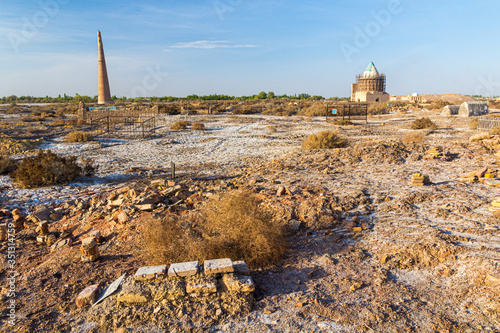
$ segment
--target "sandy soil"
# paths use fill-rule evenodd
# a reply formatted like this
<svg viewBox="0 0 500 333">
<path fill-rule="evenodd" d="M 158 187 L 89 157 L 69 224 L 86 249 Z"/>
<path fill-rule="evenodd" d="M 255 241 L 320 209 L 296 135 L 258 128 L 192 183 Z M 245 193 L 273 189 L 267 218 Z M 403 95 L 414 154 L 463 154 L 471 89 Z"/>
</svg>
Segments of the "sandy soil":
<svg viewBox="0 0 500 333">
<path fill-rule="evenodd" d="M 63 143 L 57 136 L 43 144 L 59 154 L 72 154 L 95 158 L 101 168 L 94 179 L 81 179 L 75 184 L 26 192 L 14 188 L 7 177 L 1 177 L 1 207 L 19 207 L 24 210 L 41 203 L 60 203 L 126 185 L 139 188 L 154 179 L 168 175 L 171 161 L 177 165 L 180 183 L 188 187 L 197 186 L 206 189 L 249 188 L 266 198 L 264 204 L 275 207 L 276 217 L 286 224 L 295 219 L 302 221 L 302 227 L 290 237 L 291 248 L 286 258 L 277 265 L 254 270 L 252 276 L 257 286 L 253 311 L 236 316 L 222 316 L 215 322 L 182 317 L 157 317 L 149 323 L 139 320 L 133 326 L 117 321 L 111 327 L 125 327 L 135 332 L 174 331 L 255 332 L 500 332 L 500 224 L 488 210 L 491 200 L 498 196 L 498 189 L 478 183 L 470 184 L 457 181 L 459 176 L 486 166 L 498 172 L 496 156 L 479 143 L 469 144 L 468 138 L 477 132 L 468 128 L 469 119 L 441 117 L 429 112 L 378 116 L 371 118 L 368 125 L 334 126 L 319 118 L 308 121 L 298 117 L 246 116 L 197 116 L 190 119 L 203 122 L 209 130 L 203 132 L 185 131 L 174 132 L 165 127 L 158 129 L 157 136 L 142 140 L 103 140 L 81 145 Z M 46 246 L 37 244 L 32 229 L 21 232 L 17 245 L 18 321 L 14 331 L 66 331 L 83 332 L 108 330 L 85 310 L 76 308 L 74 298 L 85 286 L 98 282 L 108 284 L 124 273 L 132 274 L 142 263 L 133 250 L 140 228 L 134 221 L 135 227 L 117 232 L 100 248 L 104 258 L 90 266 L 79 263 L 78 245 L 51 253 Z M 302 152 L 300 146 L 305 136 L 326 128 L 335 128 L 350 141 L 349 147 L 338 150 Z M 427 136 L 422 144 L 401 144 L 403 136 L 411 131 L 408 123 L 420 116 L 429 116 L 439 125 L 437 130 L 422 130 Z M 431 146 L 439 146 L 450 158 L 425 161 L 422 157 Z M 433 185 L 413 187 L 409 180 L 416 171 L 429 175 Z M 222 180 L 194 180 L 190 178 L 209 175 L 224 175 L 232 178 Z M 5 322 L 7 296 L 3 296 L 1 330 L 10 329 Z M 281 186 L 288 188 L 291 194 L 277 198 L 275 191 Z M 4 287 L 7 275 L 6 267 L 1 269 L 0 276 Z M 1 250 L 3 263 L 6 259 L 7 248 L 4 244 Z M 276 126 L 277 132 L 270 132 L 268 126 Z M 132 168 L 140 168 L 137 172 L 126 173 Z"/>
</svg>

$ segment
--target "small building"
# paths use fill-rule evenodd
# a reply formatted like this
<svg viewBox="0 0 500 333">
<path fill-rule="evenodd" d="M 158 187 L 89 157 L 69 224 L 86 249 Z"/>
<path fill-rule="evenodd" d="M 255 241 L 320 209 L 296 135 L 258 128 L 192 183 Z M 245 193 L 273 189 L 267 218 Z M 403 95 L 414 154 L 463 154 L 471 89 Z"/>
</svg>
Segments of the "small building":
<svg viewBox="0 0 500 333">
<path fill-rule="evenodd" d="M 489 114 L 489 108 L 487 103 L 485 102 L 464 102 L 460 107 L 459 112 L 458 110 L 458 115 L 462 117 L 467 117 L 480 116 L 484 115 Z"/>
<path fill-rule="evenodd" d="M 447 116 L 458 115 L 460 107 L 462 106 L 458 105 L 448 105 L 443 108 L 441 115 L 442 116 Z"/>
<path fill-rule="evenodd" d="M 385 74 L 379 74 L 373 62 L 370 63 L 363 74 L 357 75 L 356 83 L 351 85 L 351 101 L 356 102 L 388 102 L 390 99 L 390 95 L 385 92 L 386 86 L 386 78 Z"/>
</svg>

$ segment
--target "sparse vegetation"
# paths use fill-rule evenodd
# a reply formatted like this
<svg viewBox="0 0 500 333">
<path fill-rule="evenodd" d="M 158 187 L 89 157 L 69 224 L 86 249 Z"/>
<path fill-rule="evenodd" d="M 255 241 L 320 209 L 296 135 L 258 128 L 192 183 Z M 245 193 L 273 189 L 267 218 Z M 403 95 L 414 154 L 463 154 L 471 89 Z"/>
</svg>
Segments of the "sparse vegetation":
<svg viewBox="0 0 500 333">
<path fill-rule="evenodd" d="M 194 122 L 196 123 L 193 123 L 191 128 L 193 129 L 191 130 L 203 131 L 205 130 L 205 126 L 204 124 L 199 122 Z"/>
<path fill-rule="evenodd" d="M 228 257 L 234 260 L 244 260 L 252 267 L 260 267 L 279 262 L 287 248 L 287 243 L 282 226 L 273 221 L 272 217 L 262 209 L 259 199 L 253 194 L 243 191 L 236 191 L 225 194 L 222 198 L 211 200 L 202 211 L 198 221 L 188 220 L 175 216 L 169 216 L 161 220 L 157 219 L 148 219 L 143 235 L 143 247 L 149 264 L 160 264 L 196 260 L 203 261 L 203 260 Z"/>
<path fill-rule="evenodd" d="M 322 131 L 317 134 L 313 134 L 305 139 L 302 145 L 302 150 L 317 149 L 328 149 L 345 147 L 348 143 L 346 139 L 339 135 L 337 131 L 332 131 L 328 130 L 326 131 Z"/>
<path fill-rule="evenodd" d="M 186 129 L 189 124 L 189 122 L 185 121 L 177 121 L 169 128 L 172 130 L 182 130 Z"/>
<path fill-rule="evenodd" d="M 489 131 L 490 136 L 491 135 L 500 135 L 500 127 L 495 127 L 491 129 Z"/>
<path fill-rule="evenodd" d="M 4 175 L 9 173 L 15 170 L 16 169 L 16 165 L 15 161 L 10 158 L 10 156 L 6 155 L 0 155 L 0 175 Z"/>
<path fill-rule="evenodd" d="M 86 142 L 93 140 L 93 136 L 89 133 L 81 131 L 73 131 L 66 135 L 66 136 L 63 141 L 75 143 Z"/>
<path fill-rule="evenodd" d="M 437 129 L 437 125 L 427 117 L 422 117 L 424 118 L 419 118 L 414 120 L 410 125 L 411 129 L 430 129 L 434 130 Z"/>
<path fill-rule="evenodd" d="M 64 126 L 66 124 L 64 120 L 62 119 L 57 119 L 54 121 L 49 125 L 57 127 Z"/>
<path fill-rule="evenodd" d="M 471 118 L 469 125 L 470 129 L 477 129 L 478 127 L 478 120 L 480 120 L 476 117 L 472 119 Z"/>
<path fill-rule="evenodd" d="M 325 116 L 327 111 L 325 105 L 322 103 L 313 103 L 313 104 L 307 107 L 301 109 L 299 113 L 301 115 L 309 117 L 316 116 Z"/>
<path fill-rule="evenodd" d="M 425 137 L 424 133 L 420 132 L 410 132 L 412 133 L 407 133 L 403 138 L 403 143 L 422 143 Z"/>
<path fill-rule="evenodd" d="M 372 115 L 385 114 L 387 114 L 388 113 L 390 108 L 388 107 L 386 103 L 380 102 L 376 102 L 378 103 L 373 103 L 369 104 L 368 109 L 368 113 Z"/>
<path fill-rule="evenodd" d="M 470 137 L 469 139 L 469 143 L 479 142 L 486 139 L 490 139 L 490 135 L 491 134 L 482 132 L 480 133 L 479 133 Z"/>
<path fill-rule="evenodd" d="M 353 125 L 352 121 L 343 119 L 337 119 L 339 120 L 334 120 L 332 123 L 332 124 L 341 126 L 348 125 Z"/>
<path fill-rule="evenodd" d="M 277 131 L 277 126 L 273 125 L 267 127 L 269 133 L 276 133 Z"/>
<path fill-rule="evenodd" d="M 93 161 L 87 160 L 88 165 L 84 165 L 83 169 L 77 164 L 75 156 L 63 157 L 59 156 L 48 150 L 40 150 L 35 157 L 25 157 L 19 165 L 17 169 L 10 174 L 12 181 L 22 188 L 32 188 L 56 184 L 70 182 L 83 173 L 83 170 L 90 171 L 96 168 L 92 165 Z"/>
</svg>

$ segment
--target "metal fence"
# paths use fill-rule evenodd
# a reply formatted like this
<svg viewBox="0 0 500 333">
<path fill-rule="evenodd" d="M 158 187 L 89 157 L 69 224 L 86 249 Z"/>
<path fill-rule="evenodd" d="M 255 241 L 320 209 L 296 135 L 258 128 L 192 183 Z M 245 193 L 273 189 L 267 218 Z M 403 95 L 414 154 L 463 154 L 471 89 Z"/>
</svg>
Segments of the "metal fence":
<svg viewBox="0 0 500 333">
<path fill-rule="evenodd" d="M 368 103 L 342 103 L 340 104 L 328 105 L 327 108 L 326 122 L 333 121 L 342 119 L 343 120 L 361 120 L 367 123 L 368 115 Z"/>
<path fill-rule="evenodd" d="M 91 124 L 91 131 L 97 136 L 117 137 L 126 138 L 146 138 L 155 134 L 155 119 L 154 117 L 146 119 L 139 117 L 111 116 L 106 116 L 96 119 L 91 119 L 90 126 Z"/>
<path fill-rule="evenodd" d="M 498 127 L 500 126 L 500 118 L 490 117 L 486 117 L 479 117 L 478 120 L 478 130 L 483 131 L 488 131 L 493 128 Z"/>
</svg>

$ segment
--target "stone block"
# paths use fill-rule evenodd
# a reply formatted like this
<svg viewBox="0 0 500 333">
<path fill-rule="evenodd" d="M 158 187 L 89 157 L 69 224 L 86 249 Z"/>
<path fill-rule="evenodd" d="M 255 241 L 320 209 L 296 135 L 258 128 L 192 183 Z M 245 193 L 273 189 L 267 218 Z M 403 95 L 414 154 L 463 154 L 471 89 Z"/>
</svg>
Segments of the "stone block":
<svg viewBox="0 0 500 333">
<path fill-rule="evenodd" d="M 155 207 L 155 205 L 153 204 L 138 204 L 140 205 L 135 205 L 136 208 L 141 211 L 152 211 Z"/>
<path fill-rule="evenodd" d="M 94 230 L 89 233 L 90 238 L 91 237 L 93 237 L 95 238 L 97 243 L 101 243 L 105 240 L 104 239 L 101 234 L 101 231 L 99 230 Z"/>
<path fill-rule="evenodd" d="M 85 263 L 92 262 L 96 261 L 99 257 L 99 253 L 96 253 L 90 256 L 83 256 L 81 257 L 81 261 Z"/>
<path fill-rule="evenodd" d="M 234 271 L 235 273 L 243 275 L 248 276 L 250 275 L 250 271 L 245 261 L 236 261 L 234 262 L 233 263 Z"/>
<path fill-rule="evenodd" d="M 223 280 L 224 284 L 228 291 L 234 293 L 249 293 L 255 291 L 255 286 L 250 276 L 241 276 L 233 274 L 223 274 Z"/>
<path fill-rule="evenodd" d="M 167 269 L 167 265 L 163 265 L 159 266 L 155 266 L 143 267 L 139 268 L 135 275 L 134 276 L 134 280 L 137 281 L 144 281 L 155 280 L 155 279 L 164 277 Z"/>
<path fill-rule="evenodd" d="M 159 179 L 151 181 L 151 186 L 164 186 L 166 185 L 166 181 L 163 179 Z"/>
<path fill-rule="evenodd" d="M 171 277 L 186 277 L 193 276 L 197 274 L 199 270 L 199 265 L 198 261 L 194 261 L 192 262 L 176 263 L 171 265 L 168 271 L 168 276 Z"/>
<path fill-rule="evenodd" d="M 49 233 L 48 222 L 44 221 L 39 224 L 40 231 L 39 231 L 42 236 L 50 234 Z"/>
<path fill-rule="evenodd" d="M 85 288 L 77 297 L 75 301 L 77 306 L 77 307 L 82 308 L 81 307 L 93 305 L 95 301 L 96 301 L 100 291 L 100 286 L 99 284 L 95 284 Z"/>
<path fill-rule="evenodd" d="M 42 244 L 46 243 L 47 239 L 47 236 L 37 236 L 37 242 L 41 244 Z"/>
<path fill-rule="evenodd" d="M 234 269 L 232 260 L 228 258 L 223 258 L 225 259 L 205 260 L 204 263 L 204 271 L 205 275 L 209 275 L 221 273 L 230 273 L 234 272 Z"/>
<path fill-rule="evenodd" d="M 163 300 L 173 300 L 177 299 L 182 298 L 186 295 L 186 289 L 184 281 L 176 279 L 172 279 L 164 282 L 157 286 L 151 287 L 151 292 L 152 296 L 155 301 L 160 302 Z"/>
<path fill-rule="evenodd" d="M 151 293 L 140 285 L 136 284 L 129 284 L 124 286 L 122 290 L 117 296 L 117 303 L 120 304 L 130 305 L 147 303 L 151 298 Z"/>
<path fill-rule="evenodd" d="M 199 295 L 215 293 L 217 292 L 217 285 L 215 277 L 211 276 L 212 277 L 193 277 L 186 279 L 186 292 L 189 294 L 197 294 Z"/>
<path fill-rule="evenodd" d="M 96 238 L 94 237 L 88 237 L 82 240 L 82 249 L 87 250 L 89 250 L 97 246 Z"/>
<path fill-rule="evenodd" d="M 128 222 L 129 220 L 129 218 L 126 212 L 122 211 L 116 215 L 116 219 L 117 219 L 119 223 L 124 224 Z"/>
</svg>

